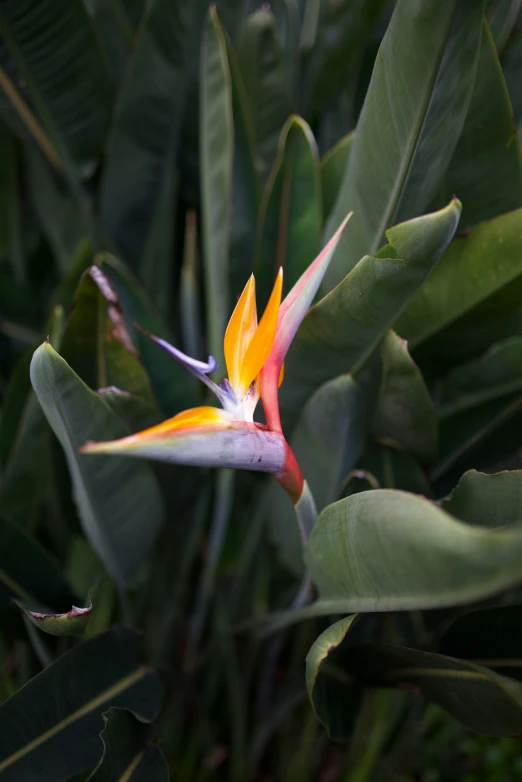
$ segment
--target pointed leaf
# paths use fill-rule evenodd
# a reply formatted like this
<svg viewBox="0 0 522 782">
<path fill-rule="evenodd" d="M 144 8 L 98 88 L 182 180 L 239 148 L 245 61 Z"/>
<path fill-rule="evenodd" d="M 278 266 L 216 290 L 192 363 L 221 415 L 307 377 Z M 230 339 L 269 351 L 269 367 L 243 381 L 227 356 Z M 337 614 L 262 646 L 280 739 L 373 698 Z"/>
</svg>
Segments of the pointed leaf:
<svg viewBox="0 0 522 782">
<path fill-rule="evenodd" d="M 89 595 L 87 603 L 84 607 L 73 605 L 69 611 L 60 613 L 52 613 L 42 607 L 36 607 L 19 600 L 15 601 L 23 613 L 35 627 L 51 635 L 58 636 L 83 636 L 87 629 L 93 610 L 93 604 L 92 599 L 93 595 Z"/>
<path fill-rule="evenodd" d="M 223 347 L 222 343 L 228 317 L 228 265 L 231 213 L 232 171 L 234 143 L 234 131 L 232 113 L 232 92 L 225 40 L 217 15 L 216 9 L 212 6 L 205 24 L 201 54 L 201 84 L 200 103 L 201 125 L 200 162 L 203 222 L 202 226 L 208 330 L 208 342 L 210 353 L 217 359 L 222 376 L 224 373 Z"/>
<path fill-rule="evenodd" d="M 109 123 L 113 97 L 108 68 L 85 5 L 81 0 L 6 0 L 0 8 L 0 33 L 27 85 L 27 89 L 44 125 L 61 153 L 60 145 L 63 144 L 75 161 L 80 164 L 89 162 L 101 153 Z"/>
<path fill-rule="evenodd" d="M 4 782 L 18 782 L 22 779 L 37 779 L 41 782 L 51 782 L 68 777 L 92 766 L 103 753 L 99 734 L 103 726 L 102 714 L 112 707 L 129 709 L 143 722 L 150 722 L 157 717 L 162 701 L 162 687 L 155 673 L 140 661 L 140 639 L 136 633 L 118 627 L 98 636 L 67 653 L 31 680 L 0 707 L 0 718 L 4 727 L 0 740 L 0 773 Z"/>
<path fill-rule="evenodd" d="M 522 688 L 517 682 L 497 675 L 488 669 L 470 662 L 414 649 L 390 645 L 358 645 L 353 642 L 350 631 L 353 624 L 353 616 L 331 625 L 315 642 L 307 656 L 307 678 L 310 697 L 319 717 L 326 725 L 332 738 L 348 740 L 346 713 L 350 711 L 352 698 L 362 686 L 406 687 L 414 689 L 439 705 L 472 730 L 490 735 L 503 736 L 517 736 L 522 728 Z"/>
<path fill-rule="evenodd" d="M 443 210 L 396 226 L 387 232 L 391 244 L 384 248 L 377 257 L 364 257 L 338 287 L 311 309 L 304 320 L 286 359 L 286 378 L 281 388 L 282 411 L 288 422 L 294 421 L 299 410 L 313 391 L 323 383 L 343 372 L 357 372 L 375 349 L 405 306 L 426 279 L 454 234 L 460 214 L 460 202 L 453 201 Z"/>
<path fill-rule="evenodd" d="M 193 4 L 173 3 L 169 0 L 153 0 L 147 7 L 127 70 L 108 147 L 106 164 L 101 185 L 101 212 L 105 226 L 126 260 L 136 272 L 144 270 L 141 263 L 147 245 L 155 229 L 155 216 L 170 205 L 163 202 L 173 195 L 177 149 L 182 119 L 185 106 L 187 83 L 186 74 L 188 51 L 191 41 L 190 29 L 193 13 Z M 170 240 L 164 250 L 170 260 Z"/>
<path fill-rule="evenodd" d="M 283 266 L 285 291 L 290 290 L 319 253 L 321 238 L 322 216 L 318 153 L 314 137 L 307 123 L 299 117 L 293 115 L 286 123 L 281 133 L 277 158 L 265 191 L 261 215 L 259 247 L 256 269 L 256 281 L 261 284 L 262 301 L 266 300 L 277 270 Z"/>
<path fill-rule="evenodd" d="M 465 228 L 522 206 L 522 157 L 513 119 L 513 112 L 494 42 L 488 24 L 484 19 L 481 47 L 474 87 L 462 133 L 444 179 L 443 200 L 456 193 L 464 205 L 460 228 Z"/>
<path fill-rule="evenodd" d="M 335 204 L 342 182 L 345 170 L 347 166 L 354 138 L 354 131 L 341 138 L 321 159 L 320 164 L 321 187 L 323 203 L 324 219 L 327 220 Z"/>
<path fill-rule="evenodd" d="M 56 560 L 35 540 L 27 535 L 15 525 L 11 524 L 4 519 L 0 519 L 0 611 L 4 612 L 11 608 L 10 602 L 11 598 L 29 602 L 33 604 L 43 604 L 58 608 L 65 606 L 72 598 L 71 589 Z"/>
<path fill-rule="evenodd" d="M 277 32 L 274 17 L 268 7 L 263 7 L 250 15 L 241 28 L 237 46 L 238 61 L 249 101 L 255 129 L 257 150 L 261 161 L 263 179 L 266 179 L 275 159 L 280 132 L 291 111 L 290 104 L 290 88 L 284 66 L 283 57 L 277 37 Z"/>
<path fill-rule="evenodd" d="M 391 330 L 381 344 L 382 376 L 379 397 L 373 420 L 373 434 L 377 437 L 393 439 L 422 462 L 430 463 L 436 458 L 438 447 L 438 425 L 434 406 L 423 378 L 418 368 L 410 357 L 406 342 L 401 339 Z"/>
<path fill-rule="evenodd" d="M 497 336 L 494 328 L 497 312 L 511 316 L 513 305 L 519 303 L 519 288 L 522 277 L 522 256 L 520 252 L 520 239 L 522 223 L 522 209 L 483 222 L 452 242 L 434 271 L 396 323 L 395 330 L 408 341 L 410 350 L 415 350 L 423 343 L 423 354 L 440 354 L 439 339 L 424 344 L 445 329 L 441 338 L 449 351 L 457 355 L 475 355 L 503 336 Z M 488 328 L 480 330 L 473 316 L 473 309 L 488 304 Z"/>
<path fill-rule="evenodd" d="M 126 434 L 123 424 L 97 394 L 88 388 L 49 344 L 43 344 L 34 354 L 31 366 L 31 380 L 41 406 L 66 455 L 79 515 L 85 534 L 119 585 L 125 585 L 135 578 L 137 568 L 150 550 L 163 519 L 164 509 L 159 487 L 150 467 L 146 464 L 113 457 L 87 457 L 78 453 L 79 446 L 92 437 L 120 437 Z"/>
<path fill-rule="evenodd" d="M 386 228 L 422 213 L 434 197 L 460 136 L 473 88 L 482 30 L 484 3 L 476 0 L 449 0 L 442 5 L 436 0 L 421 0 L 413 14 L 409 0 L 399 0 L 378 54 L 338 199 L 326 227 L 326 235 L 330 236 L 343 215 L 350 210 L 354 210 L 354 218 L 336 253 L 324 284 L 325 290 L 329 290 L 341 280 L 365 253 L 373 255 L 381 245 Z"/>
</svg>

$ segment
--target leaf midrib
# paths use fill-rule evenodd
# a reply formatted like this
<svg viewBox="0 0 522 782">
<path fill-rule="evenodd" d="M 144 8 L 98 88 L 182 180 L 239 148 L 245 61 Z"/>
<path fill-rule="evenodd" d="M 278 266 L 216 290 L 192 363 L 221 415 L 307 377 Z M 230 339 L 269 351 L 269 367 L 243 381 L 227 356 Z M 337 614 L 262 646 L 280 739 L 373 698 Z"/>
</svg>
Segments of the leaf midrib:
<svg viewBox="0 0 522 782">
<path fill-rule="evenodd" d="M 433 97 L 433 91 L 437 81 L 451 31 L 455 14 L 456 4 L 454 3 L 452 12 L 450 16 L 439 54 L 434 67 L 432 77 L 429 81 L 429 87 L 426 91 L 426 95 L 421 105 L 417 120 L 414 125 L 406 146 L 406 153 L 402 158 L 392 191 L 388 200 L 388 207 L 383 213 L 379 228 L 376 232 L 368 254 L 372 255 L 379 249 L 385 230 L 392 221 L 392 217 L 396 212 L 402 196 L 404 184 L 411 168 L 422 135 L 422 131 Z M 384 69 L 385 82 L 386 80 L 386 69 Z M 387 88 L 388 98 L 389 93 Z"/>
<path fill-rule="evenodd" d="M 146 665 L 142 665 L 130 674 L 126 676 L 78 709 L 72 712 L 69 716 L 57 723 L 8 757 L 4 760 L 0 762 L 0 773 L 4 770 L 69 726 L 84 717 L 88 714 L 125 690 L 131 687 L 150 672 Z"/>
</svg>

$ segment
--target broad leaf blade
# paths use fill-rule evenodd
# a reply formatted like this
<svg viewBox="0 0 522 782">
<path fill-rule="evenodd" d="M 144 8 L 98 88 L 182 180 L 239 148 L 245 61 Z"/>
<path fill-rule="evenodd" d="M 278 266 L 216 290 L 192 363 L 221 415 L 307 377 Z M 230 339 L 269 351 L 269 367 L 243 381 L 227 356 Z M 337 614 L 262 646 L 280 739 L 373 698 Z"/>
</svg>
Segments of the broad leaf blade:
<svg viewBox="0 0 522 782">
<path fill-rule="evenodd" d="M 498 301 L 497 307 L 504 311 L 512 303 L 511 292 L 515 293 L 515 302 L 519 298 L 518 290 L 514 285 L 522 275 L 522 256 L 520 252 L 520 237 L 522 226 L 522 208 L 481 223 L 465 235 L 457 237 L 449 246 L 436 268 L 396 323 L 395 330 L 408 341 L 411 350 L 415 350 L 448 327 L 442 336 L 446 351 L 480 353 L 481 344 L 485 342 L 484 349 L 495 340 L 495 333 L 488 321 L 488 334 L 483 334 L 476 322 L 472 323 L 474 330 L 479 332 L 477 336 L 464 331 L 465 321 L 463 316 L 473 316 L 472 310 L 492 299 L 495 295 L 502 296 L 503 301 Z M 440 341 L 435 339 L 423 347 L 423 353 L 437 355 L 440 351 Z M 495 311 L 488 310 L 488 315 L 491 319 Z M 463 336 L 469 337 L 464 343 Z"/>
<path fill-rule="evenodd" d="M 353 617 L 348 617 L 328 628 L 315 642 L 307 656 L 307 678 L 309 694 L 317 714 L 327 727 L 332 738 L 347 739 L 349 735 L 346 713 L 351 709 L 353 696 L 364 686 L 407 687 L 420 691 L 472 730 L 496 736 L 515 736 L 522 730 L 522 687 L 516 682 L 497 675 L 488 669 L 470 662 L 401 646 L 357 644 L 352 640 Z"/>
<path fill-rule="evenodd" d="M 320 164 L 321 185 L 324 215 L 325 220 L 328 219 L 337 199 L 340 188 L 343 180 L 344 172 L 347 167 L 355 132 L 351 132 L 338 141 L 336 145 L 329 150 L 321 159 Z"/>
<path fill-rule="evenodd" d="M 391 243 L 380 252 L 378 257 L 364 257 L 341 284 L 309 311 L 302 324 L 290 349 L 286 363 L 286 378 L 281 388 L 281 408 L 288 421 L 292 422 L 306 400 L 316 388 L 333 377 L 346 372 L 356 373 L 374 351 L 402 310 L 427 277 L 454 234 L 460 214 L 460 203 L 454 200 L 444 210 L 398 225 L 387 232 Z"/>
<path fill-rule="evenodd" d="M 124 425 L 96 393 L 90 390 L 51 347 L 45 343 L 35 352 L 31 366 L 31 378 L 35 392 L 47 418 L 65 452 L 74 489 L 75 497 L 84 532 L 112 575 L 120 585 L 126 585 L 135 578 L 137 568 L 150 550 L 163 519 L 164 509 L 159 487 L 149 465 L 120 457 L 92 457 L 79 454 L 78 449 L 86 440 L 97 438 L 115 439 L 126 434 Z"/>
<path fill-rule="evenodd" d="M 46 129 L 65 146 L 74 160 L 80 164 L 89 162 L 101 153 L 109 123 L 113 97 L 108 68 L 85 5 L 81 0 L 6 0 L 0 8 L 0 31 L 20 71 L 26 80 L 28 91 L 45 125 L 53 124 Z"/>
<path fill-rule="evenodd" d="M 484 3 L 477 0 L 449 0 L 442 5 L 436 0 L 423 0 L 417 4 L 413 14 L 409 0 L 399 0 L 380 48 L 358 125 L 342 187 L 326 227 L 326 236 L 330 237 L 344 215 L 351 210 L 355 211 L 353 221 L 339 245 L 325 280 L 325 290 L 329 290 L 343 278 L 364 254 L 374 254 L 380 245 L 387 227 L 422 213 L 434 196 L 457 144 L 465 118 L 474 82 L 482 29 Z"/>
<path fill-rule="evenodd" d="M 522 471 L 518 470 L 505 471 L 494 474 L 486 474 L 471 470 L 463 475 L 458 485 L 448 498 L 444 500 L 441 506 L 446 512 L 466 522 L 483 526 L 491 526 L 500 527 L 522 520 Z"/>
<path fill-rule="evenodd" d="M 462 133 L 444 179 L 444 201 L 455 192 L 463 203 L 463 214 L 460 227 L 465 228 L 522 206 L 522 161 L 520 147 L 513 121 L 513 112 L 495 46 L 487 23 L 484 19 L 482 38 L 474 88 Z"/>
<path fill-rule="evenodd" d="M 237 46 L 238 61 L 244 82 L 251 109 L 256 137 L 257 150 L 261 161 L 261 174 L 265 180 L 275 160 L 280 132 L 290 113 L 290 88 L 277 35 L 274 17 L 268 7 L 263 7 L 250 15 L 241 28 Z"/>
<path fill-rule="evenodd" d="M 451 516 L 426 499 L 399 491 L 376 490 L 358 494 L 331 505 L 320 514 L 308 543 L 305 560 L 322 598 L 345 597 L 355 611 L 383 611 L 441 607 L 467 603 L 486 597 L 516 584 L 522 580 L 519 564 L 522 551 L 522 526 L 514 525 L 498 530 L 466 525 Z"/>
<path fill-rule="evenodd" d="M 0 518 L 0 610 L 3 612 L 11 607 L 9 602 L 12 598 L 36 604 L 42 604 L 58 608 L 62 607 L 72 600 L 71 589 L 57 562 L 38 542 L 31 538 L 16 526 Z"/>
<path fill-rule="evenodd" d="M 263 299 L 267 301 L 278 269 L 283 266 L 285 292 L 290 290 L 319 253 L 321 237 L 322 215 L 318 153 L 314 137 L 307 123 L 299 117 L 295 116 L 289 119 L 283 128 L 279 142 L 278 155 L 265 192 L 260 221 L 260 234 L 256 273 L 256 280 L 262 280 Z"/>
<path fill-rule="evenodd" d="M 77 773 L 93 765 L 103 752 L 99 734 L 103 724 L 102 713 L 112 707 L 131 709 L 142 722 L 151 722 L 158 715 L 162 698 L 162 687 L 156 675 L 140 660 L 139 637 L 129 630 L 113 629 L 83 644 L 60 658 L 16 693 L 0 707 L 0 717 L 4 726 L 0 742 L 0 772 L 4 782 L 18 782 L 22 779 L 37 779 L 41 782 L 54 782 Z"/>
<path fill-rule="evenodd" d="M 373 434 L 377 437 L 391 438 L 401 445 L 411 454 L 422 462 L 430 463 L 436 458 L 438 447 L 438 425 L 434 406 L 421 373 L 409 355 L 406 342 L 401 339 L 391 330 L 381 344 L 382 376 L 380 391 L 372 426 Z"/>
<path fill-rule="evenodd" d="M 225 40 L 215 8 L 211 8 L 204 29 L 201 56 L 201 91 L 200 98 L 201 126 L 200 159 L 203 222 L 203 239 L 205 283 L 208 323 L 208 342 L 210 351 L 224 374 L 223 341 L 228 315 L 228 265 L 231 213 L 232 171 L 234 143 L 234 133 L 232 113 L 232 92 Z"/>
</svg>

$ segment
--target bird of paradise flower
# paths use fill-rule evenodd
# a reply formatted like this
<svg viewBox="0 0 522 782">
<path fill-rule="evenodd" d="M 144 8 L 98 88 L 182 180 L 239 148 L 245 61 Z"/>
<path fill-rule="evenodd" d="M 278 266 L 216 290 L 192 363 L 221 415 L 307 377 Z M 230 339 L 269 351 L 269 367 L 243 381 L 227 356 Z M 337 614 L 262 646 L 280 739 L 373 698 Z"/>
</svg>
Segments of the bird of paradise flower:
<svg viewBox="0 0 522 782">
<path fill-rule="evenodd" d="M 183 411 L 162 423 L 132 435 L 113 441 L 85 443 L 80 450 L 86 454 L 118 454 L 190 465 L 254 470 L 272 473 L 291 497 L 299 516 L 315 517 L 315 506 L 296 459 L 282 431 L 279 409 L 278 390 L 283 378 L 285 357 L 299 327 L 316 294 L 348 220 L 350 213 L 316 259 L 310 264 L 282 302 L 283 270 L 279 270 L 270 298 L 258 324 L 254 276 L 250 277 L 228 323 L 224 339 L 224 352 L 228 378 L 217 384 L 208 376 L 218 368 L 212 356 L 205 362 L 191 358 L 164 340 L 149 333 L 150 338 L 167 351 L 210 389 L 221 403 L 221 407 L 201 406 Z M 267 425 L 254 422 L 254 412 L 261 397 Z"/>
</svg>

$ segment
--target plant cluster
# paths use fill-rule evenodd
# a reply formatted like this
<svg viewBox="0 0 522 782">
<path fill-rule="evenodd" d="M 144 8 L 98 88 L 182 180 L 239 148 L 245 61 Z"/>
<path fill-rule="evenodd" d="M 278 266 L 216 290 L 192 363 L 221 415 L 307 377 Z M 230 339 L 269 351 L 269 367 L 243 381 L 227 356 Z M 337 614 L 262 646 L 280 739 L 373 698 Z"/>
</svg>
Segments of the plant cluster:
<svg viewBox="0 0 522 782">
<path fill-rule="evenodd" d="M 4 782 L 199 782 L 376 781 L 522 780 L 522 756 L 510 738 L 522 735 L 522 158 L 517 124 L 522 123 L 522 13 L 519 0 L 273 0 L 271 6 L 244 0 L 148 0 L 1 0 L 0 5 L 0 779 Z"/>
</svg>

